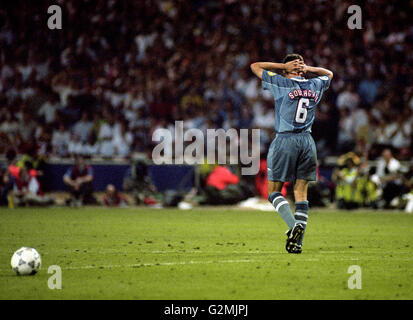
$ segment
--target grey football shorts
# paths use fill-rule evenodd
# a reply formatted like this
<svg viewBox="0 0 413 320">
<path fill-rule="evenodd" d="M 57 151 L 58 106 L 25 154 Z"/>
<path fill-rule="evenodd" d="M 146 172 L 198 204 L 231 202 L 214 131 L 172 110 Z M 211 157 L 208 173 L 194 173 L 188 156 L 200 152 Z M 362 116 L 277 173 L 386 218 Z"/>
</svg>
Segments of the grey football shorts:
<svg viewBox="0 0 413 320">
<path fill-rule="evenodd" d="M 268 180 L 272 181 L 293 182 L 298 179 L 310 181 L 316 181 L 317 173 L 317 156 L 315 143 L 310 133 L 308 132 L 304 132 L 300 133 L 277 133 L 276 137 L 272 142 L 269 149 L 267 157 L 267 164 Z"/>
</svg>

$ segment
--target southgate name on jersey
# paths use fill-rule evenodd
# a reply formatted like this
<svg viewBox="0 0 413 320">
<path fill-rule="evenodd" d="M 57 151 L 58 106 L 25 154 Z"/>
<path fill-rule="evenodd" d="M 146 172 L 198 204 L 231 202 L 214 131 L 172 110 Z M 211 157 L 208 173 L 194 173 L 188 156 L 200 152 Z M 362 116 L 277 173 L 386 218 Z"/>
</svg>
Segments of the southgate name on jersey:
<svg viewBox="0 0 413 320">
<path fill-rule="evenodd" d="M 288 95 L 291 98 L 289 99 L 302 98 L 300 97 L 310 98 L 314 100 L 316 102 L 318 101 L 319 97 L 318 93 L 309 89 L 296 89 L 289 92 Z"/>
</svg>

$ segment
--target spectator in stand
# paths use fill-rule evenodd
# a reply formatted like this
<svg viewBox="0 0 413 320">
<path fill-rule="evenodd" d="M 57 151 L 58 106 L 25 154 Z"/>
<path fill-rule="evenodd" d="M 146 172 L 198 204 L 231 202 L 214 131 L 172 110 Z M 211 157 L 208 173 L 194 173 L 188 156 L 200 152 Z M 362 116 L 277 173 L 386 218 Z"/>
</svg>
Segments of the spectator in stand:
<svg viewBox="0 0 413 320">
<path fill-rule="evenodd" d="M 377 78 L 373 69 L 369 68 L 367 71 L 367 78 L 363 79 L 360 84 L 358 90 L 363 102 L 372 105 L 377 95 L 381 85 L 381 81 L 377 79 Z"/>
<path fill-rule="evenodd" d="M 385 119 L 379 119 L 378 121 L 377 119 L 377 124 L 374 128 L 374 140 L 375 148 L 379 150 L 381 152 L 377 154 L 377 157 L 381 155 L 383 150 L 387 148 L 391 147 L 391 136 L 392 132 L 389 132 L 389 128 L 388 124 Z"/>
<path fill-rule="evenodd" d="M 112 115 L 107 115 L 107 119 L 106 120 L 100 127 L 98 137 L 99 140 L 110 139 L 114 136 L 115 131 L 117 127 L 115 121 L 114 116 Z"/>
<path fill-rule="evenodd" d="M 68 148 L 70 140 L 70 132 L 66 130 L 66 128 L 63 122 L 62 122 L 58 125 L 58 129 L 53 131 L 51 144 L 53 149 L 53 154 L 54 154 L 61 157 L 65 157 L 67 156 L 69 152 Z"/>
<path fill-rule="evenodd" d="M 67 202 L 68 205 L 79 206 L 86 204 L 96 204 L 96 200 L 93 195 L 93 178 L 94 180 L 93 170 L 91 166 L 87 164 L 83 156 L 81 155 L 77 155 L 75 161 L 75 165 L 69 168 L 62 179 L 67 186 L 71 195 L 71 197 Z"/>
<path fill-rule="evenodd" d="M 15 117 L 11 111 L 7 110 L 5 116 L 3 120 L 4 121 L 0 123 L 0 132 L 2 132 L 6 134 L 10 140 L 11 141 L 15 140 L 14 138 L 19 131 L 19 125 Z"/>
<path fill-rule="evenodd" d="M 114 157 L 116 154 L 115 146 L 113 142 L 113 137 L 115 133 L 118 128 L 115 122 L 114 116 L 112 115 L 107 115 L 107 119 L 100 127 L 99 132 L 98 139 L 100 142 L 100 149 L 99 154 L 103 157 L 107 158 Z"/>
<path fill-rule="evenodd" d="M 407 108 L 407 112 L 401 113 L 397 116 L 395 121 L 391 123 L 393 131 L 390 137 L 392 146 L 395 150 L 399 150 L 400 155 L 402 155 L 407 159 L 410 153 L 411 153 L 409 149 L 411 145 L 412 139 L 411 140 L 413 123 L 410 113 Z"/>
<path fill-rule="evenodd" d="M 118 128 L 118 130 L 115 130 L 112 142 L 116 150 L 116 154 L 122 157 L 126 157 L 130 155 L 131 151 L 131 147 L 133 142 L 133 136 L 131 132 L 127 131 L 127 127 L 125 123 L 121 122 Z"/>
<path fill-rule="evenodd" d="M 83 154 L 83 145 L 80 137 L 78 134 L 72 133 L 72 134 L 69 141 L 68 142 L 68 151 L 70 155 L 74 156 Z"/>
<path fill-rule="evenodd" d="M 45 123 L 48 124 L 54 124 L 57 118 L 57 113 L 60 109 L 61 108 L 59 103 L 58 102 L 58 97 L 56 94 L 52 94 L 48 100 L 42 104 L 40 108 L 37 113 L 37 115 L 43 118 Z"/>
<path fill-rule="evenodd" d="M 105 158 L 111 158 L 115 156 L 116 154 L 116 149 L 113 141 L 114 140 L 107 136 L 103 138 L 100 144 L 100 146 L 99 155 Z"/>
<path fill-rule="evenodd" d="M 337 142 L 338 144 L 338 150 L 341 152 L 347 152 L 353 149 L 355 144 L 355 136 L 353 118 L 351 117 L 351 113 L 348 108 L 344 108 L 340 110 L 339 130 Z"/>
<path fill-rule="evenodd" d="M 341 110 L 346 108 L 351 111 L 355 110 L 359 105 L 360 101 L 360 97 L 356 91 L 354 82 L 353 81 L 349 81 L 346 86 L 346 89 L 340 93 L 337 97 L 336 104 L 338 109 Z"/>
<path fill-rule="evenodd" d="M 75 123 L 72 130 L 74 134 L 80 137 L 81 142 L 86 142 L 90 132 L 92 125 L 92 123 L 93 122 L 89 121 L 89 117 L 87 112 L 83 112 L 81 118 L 78 122 Z"/>
<path fill-rule="evenodd" d="M 32 116 L 28 111 L 24 111 L 23 113 L 23 117 L 19 124 L 19 133 L 24 143 L 25 142 L 26 142 L 34 136 L 34 133 L 36 128 L 36 124 Z"/>
<path fill-rule="evenodd" d="M 88 137 L 87 141 L 84 145 L 83 143 L 83 148 L 82 154 L 86 157 L 92 157 L 98 154 L 99 153 L 99 149 L 100 147 L 95 134 L 94 132 L 91 132 Z"/>
<path fill-rule="evenodd" d="M 259 128 L 269 128 L 273 129 L 274 125 L 274 121 L 275 113 L 274 109 L 272 105 L 266 101 L 266 102 L 262 104 L 260 109 L 256 111 L 255 120 L 255 121 L 254 125 Z"/>
</svg>

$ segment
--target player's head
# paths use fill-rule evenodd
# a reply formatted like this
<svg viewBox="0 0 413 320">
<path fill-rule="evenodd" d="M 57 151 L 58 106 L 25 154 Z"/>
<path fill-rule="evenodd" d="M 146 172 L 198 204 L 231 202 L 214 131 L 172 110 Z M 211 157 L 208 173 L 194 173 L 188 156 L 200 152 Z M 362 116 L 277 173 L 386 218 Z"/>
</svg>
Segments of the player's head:
<svg viewBox="0 0 413 320">
<path fill-rule="evenodd" d="M 296 60 L 300 60 L 300 61 L 304 62 L 304 61 L 303 57 L 299 54 L 293 53 L 289 53 L 291 54 L 287 54 L 283 60 L 283 63 L 285 63 Z M 304 76 L 304 73 L 299 71 L 295 71 L 289 72 L 290 73 L 284 71 L 284 75 L 287 77 L 291 77 L 300 76 L 300 77 Z"/>
</svg>

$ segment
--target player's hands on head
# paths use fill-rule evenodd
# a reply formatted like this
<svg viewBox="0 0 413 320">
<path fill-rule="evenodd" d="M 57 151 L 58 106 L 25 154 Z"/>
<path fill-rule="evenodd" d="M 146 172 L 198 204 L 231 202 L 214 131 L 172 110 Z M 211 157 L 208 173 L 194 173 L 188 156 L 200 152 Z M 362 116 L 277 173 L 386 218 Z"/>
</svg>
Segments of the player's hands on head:
<svg viewBox="0 0 413 320">
<path fill-rule="evenodd" d="M 304 74 L 306 71 L 306 67 L 307 67 L 302 60 L 297 59 L 295 60 L 290 61 L 286 63 L 285 64 L 285 70 L 287 73 L 291 73 Z"/>
<path fill-rule="evenodd" d="M 300 60 L 299 62 L 299 66 L 297 70 L 298 73 L 302 76 L 308 72 L 308 67 L 304 62 Z"/>
<path fill-rule="evenodd" d="M 299 61 L 301 61 L 297 59 L 295 60 L 294 60 L 287 62 L 283 65 L 285 65 L 285 70 L 288 74 L 289 73 L 295 70 L 295 69 L 299 68 Z"/>
</svg>

